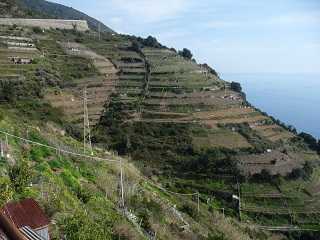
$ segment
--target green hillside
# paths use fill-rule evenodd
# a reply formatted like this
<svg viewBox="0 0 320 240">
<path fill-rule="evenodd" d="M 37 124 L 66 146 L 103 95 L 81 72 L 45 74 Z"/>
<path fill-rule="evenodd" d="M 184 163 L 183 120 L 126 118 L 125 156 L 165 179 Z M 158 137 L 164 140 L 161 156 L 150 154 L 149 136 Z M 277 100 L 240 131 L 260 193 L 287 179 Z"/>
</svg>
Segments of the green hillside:
<svg viewBox="0 0 320 240">
<path fill-rule="evenodd" d="M 294 129 L 267 115 L 247 102 L 239 84 L 226 82 L 219 77 L 214 69 L 205 64 L 200 64 L 180 52 L 163 46 L 151 37 L 146 39 L 106 32 L 98 39 L 95 31 L 82 32 L 55 29 L 40 31 L 36 28 L 13 26 L 1 26 L 0 31 L 0 139 L 6 148 L 0 164 L 0 199 L 2 204 L 9 200 L 33 197 L 39 201 L 53 222 L 52 234 L 54 240 L 63 234 L 72 239 L 111 239 L 153 239 L 156 233 L 156 239 L 304 239 L 317 239 L 320 228 L 320 187 L 319 143 L 309 135 L 297 133 Z M 83 149 L 83 131 L 84 97 L 86 93 L 94 158 L 89 148 Z M 25 9 L 7 1 L 5 11 L 26 14 Z M 121 182 L 124 186 L 123 207 Z M 15 59 L 28 62 L 24 64 L 17 63 Z M 121 179 L 121 160 L 123 173 Z"/>
</svg>

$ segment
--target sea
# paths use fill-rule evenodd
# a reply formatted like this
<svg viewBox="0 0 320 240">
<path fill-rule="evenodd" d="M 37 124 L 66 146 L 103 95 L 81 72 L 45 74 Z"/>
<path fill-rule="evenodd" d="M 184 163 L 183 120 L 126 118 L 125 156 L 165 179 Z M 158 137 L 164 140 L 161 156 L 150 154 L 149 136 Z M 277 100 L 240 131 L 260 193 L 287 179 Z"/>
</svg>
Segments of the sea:
<svg viewBox="0 0 320 240">
<path fill-rule="evenodd" d="M 262 73 L 246 74 L 242 73 L 238 74 L 234 73 L 225 73 L 220 75 L 223 80 L 240 82 L 244 91 L 247 96 L 247 100 L 256 107 L 287 124 L 292 125 L 300 132 L 302 131 L 311 134 L 320 140 L 320 74 L 286 74 Z"/>
</svg>

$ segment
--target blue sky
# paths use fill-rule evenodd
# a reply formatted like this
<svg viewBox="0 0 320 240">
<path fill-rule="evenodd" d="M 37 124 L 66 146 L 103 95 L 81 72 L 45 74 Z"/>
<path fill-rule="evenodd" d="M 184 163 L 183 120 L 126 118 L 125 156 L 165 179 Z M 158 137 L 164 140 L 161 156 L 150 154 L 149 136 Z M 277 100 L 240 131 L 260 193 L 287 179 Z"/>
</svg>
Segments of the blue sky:
<svg viewBox="0 0 320 240">
<path fill-rule="evenodd" d="M 221 73 L 262 73 L 266 72 L 279 73 L 320 73 L 320 0 L 156 0 L 92 0 L 88 1 L 70 0 L 54 0 L 54 1 L 80 10 L 102 21 L 117 32 L 132 34 L 145 37 L 149 35 L 155 36 L 165 45 L 179 49 L 186 47 L 192 51 L 199 62 L 207 62 Z"/>
</svg>

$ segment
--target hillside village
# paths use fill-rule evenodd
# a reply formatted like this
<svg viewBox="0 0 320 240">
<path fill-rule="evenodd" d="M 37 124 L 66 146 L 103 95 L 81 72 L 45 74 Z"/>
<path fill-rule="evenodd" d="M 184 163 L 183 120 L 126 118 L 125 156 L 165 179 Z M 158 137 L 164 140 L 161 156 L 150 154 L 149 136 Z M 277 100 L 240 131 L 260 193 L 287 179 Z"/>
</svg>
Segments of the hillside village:
<svg viewBox="0 0 320 240">
<path fill-rule="evenodd" d="M 5 239 L 95 239 L 139 239 L 300 239 L 301 234 L 316 239 L 320 226 L 320 191 L 319 152 L 306 135 L 298 135 L 295 129 L 280 122 L 250 104 L 238 83 L 224 81 L 208 64 L 200 64 L 176 50 L 163 46 L 152 37 L 146 39 L 109 32 L 103 32 L 90 29 L 86 20 L 0 18 L 0 138 L 1 142 L 0 179 L 0 204 L 5 211 L 0 213 L 0 238 Z M 26 212 L 36 208 L 43 224 L 38 226 L 27 223 L 17 223 L 5 209 L 20 204 Z"/>
</svg>

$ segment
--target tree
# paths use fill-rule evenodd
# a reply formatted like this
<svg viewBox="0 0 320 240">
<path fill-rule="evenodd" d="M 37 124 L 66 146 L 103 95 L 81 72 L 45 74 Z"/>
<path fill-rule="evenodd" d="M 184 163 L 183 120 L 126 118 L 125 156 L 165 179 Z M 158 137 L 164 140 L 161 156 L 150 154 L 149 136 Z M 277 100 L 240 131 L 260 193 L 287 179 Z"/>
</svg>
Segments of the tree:
<svg viewBox="0 0 320 240">
<path fill-rule="evenodd" d="M 0 100 L 6 101 L 12 103 L 16 101 L 17 96 L 16 89 L 13 82 L 7 81 L 1 81 L 0 84 Z"/>
<path fill-rule="evenodd" d="M 311 135 L 307 133 L 303 132 L 298 135 L 302 138 L 303 138 L 303 139 L 309 146 L 312 150 L 320 151 L 320 146 L 317 140 L 318 139 L 316 139 Z"/>
<path fill-rule="evenodd" d="M 137 40 L 133 40 L 132 43 L 131 49 L 134 51 L 139 53 L 140 51 L 141 53 L 141 45 Z"/>
<path fill-rule="evenodd" d="M 299 168 L 295 168 L 295 170 L 294 168 L 290 174 L 288 174 L 287 178 L 290 179 L 296 180 L 304 177 L 305 173 L 303 169 Z"/>
<path fill-rule="evenodd" d="M 237 92 L 242 92 L 242 88 L 240 83 L 236 82 L 232 82 L 231 85 L 231 89 Z"/>
<path fill-rule="evenodd" d="M 179 51 L 179 55 L 186 59 L 191 60 L 193 56 L 193 55 L 189 49 L 185 48 L 181 51 Z"/>
<path fill-rule="evenodd" d="M 161 45 L 157 40 L 155 37 L 149 36 L 147 38 L 143 40 L 143 44 L 148 47 L 160 48 L 161 46 Z"/>
<path fill-rule="evenodd" d="M 314 167 L 310 161 L 307 161 L 304 165 L 303 170 L 305 174 L 304 177 L 305 179 L 309 179 L 312 175 L 314 170 Z"/>
</svg>

